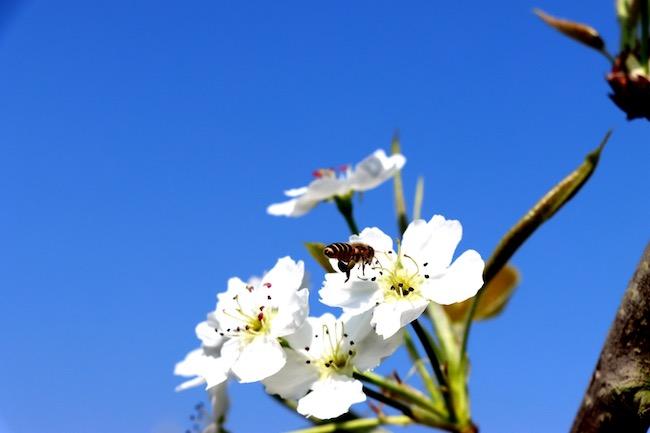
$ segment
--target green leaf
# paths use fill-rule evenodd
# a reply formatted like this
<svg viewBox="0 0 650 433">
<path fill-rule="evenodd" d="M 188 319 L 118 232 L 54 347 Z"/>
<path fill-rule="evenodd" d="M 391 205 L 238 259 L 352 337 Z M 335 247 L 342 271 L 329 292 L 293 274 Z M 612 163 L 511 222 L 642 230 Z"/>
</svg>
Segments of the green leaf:
<svg viewBox="0 0 650 433">
<path fill-rule="evenodd" d="M 323 251 L 326 245 L 322 243 L 314 242 L 305 242 L 305 246 L 309 253 L 321 266 L 327 273 L 331 273 L 335 272 L 330 263 L 328 259 L 323 253 Z"/>
<path fill-rule="evenodd" d="M 602 150 L 611 136 L 612 131 L 608 131 L 598 147 L 586 156 L 584 162 L 549 191 L 506 233 L 487 262 L 483 274 L 485 284 L 473 299 L 472 306 L 467 316 L 463 338 L 462 353 L 466 351 L 468 336 L 472 319 L 485 288 L 506 264 L 521 246 L 543 223 L 549 219 L 563 206 L 572 199 L 593 174 L 598 164 Z"/>
<path fill-rule="evenodd" d="M 495 317 L 501 313 L 510 299 L 520 279 L 519 273 L 512 265 L 505 265 L 484 288 L 480 300 L 473 317 L 474 322 Z M 473 297 L 463 302 L 442 306 L 452 322 L 462 322 L 467 316 L 473 302 Z"/>
<path fill-rule="evenodd" d="M 560 19 L 552 16 L 539 9 L 535 9 L 534 12 L 541 20 L 558 31 L 572 39 L 598 51 L 603 51 L 605 44 L 598 32 L 592 27 L 585 24 L 575 22 L 564 19 Z"/>
<path fill-rule="evenodd" d="M 395 209 L 396 208 L 398 227 L 402 235 L 408 226 L 408 218 L 406 212 L 406 207 L 403 189 L 403 184 L 401 175 L 401 171 L 398 171 L 394 176 L 394 187 Z M 396 154 L 401 153 L 401 148 L 400 144 L 399 133 L 396 131 L 393 137 L 391 147 L 392 154 Z"/>
<path fill-rule="evenodd" d="M 486 284 L 490 282 L 518 249 L 544 222 L 548 220 L 563 206 L 572 199 L 592 175 L 596 168 L 599 161 L 601 152 L 612 134 L 609 130 L 596 149 L 587 155 L 583 163 L 544 195 L 506 234 L 497 246 L 494 252 L 486 264 L 484 278 Z"/>
<path fill-rule="evenodd" d="M 420 176 L 417 181 L 416 186 L 414 202 L 413 211 L 413 220 L 421 219 L 421 211 L 424 195 L 424 179 Z"/>
</svg>

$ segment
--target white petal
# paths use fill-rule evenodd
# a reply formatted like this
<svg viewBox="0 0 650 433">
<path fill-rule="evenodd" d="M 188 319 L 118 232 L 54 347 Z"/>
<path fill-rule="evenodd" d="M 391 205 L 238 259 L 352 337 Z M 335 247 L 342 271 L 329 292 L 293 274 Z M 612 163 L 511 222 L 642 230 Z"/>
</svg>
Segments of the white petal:
<svg viewBox="0 0 650 433">
<path fill-rule="evenodd" d="M 441 272 L 450 265 L 456 248 L 462 237 L 462 227 L 459 221 L 455 220 L 446 220 L 443 216 L 435 215 L 425 226 L 421 220 L 414 221 L 410 224 L 405 233 L 403 239 L 402 248 L 403 252 L 417 259 L 420 263 L 427 262 L 427 271 L 434 274 Z"/>
<path fill-rule="evenodd" d="M 273 288 L 280 288 L 284 291 L 296 291 L 301 288 L 300 285 L 303 279 L 304 271 L 304 263 L 301 261 L 296 262 L 287 256 L 279 259 L 271 270 L 265 274 L 261 280 L 262 284 L 267 283 L 271 283 Z"/>
<path fill-rule="evenodd" d="M 227 341 L 224 345 L 222 352 L 238 351 L 239 355 L 231 368 L 232 372 L 238 377 L 239 381 L 243 383 L 259 381 L 268 377 L 276 373 L 284 366 L 286 359 L 284 351 L 279 343 L 273 338 L 266 336 L 259 336 L 249 342 L 245 342 L 238 338 Z"/>
<path fill-rule="evenodd" d="M 308 187 L 298 187 L 300 188 L 296 188 L 290 189 L 285 191 L 284 194 L 289 197 L 298 197 L 307 193 L 308 189 Z"/>
<path fill-rule="evenodd" d="M 175 387 L 175 391 L 179 392 L 205 384 L 205 380 L 202 377 L 198 376 L 183 382 L 179 385 Z"/>
<path fill-rule="evenodd" d="M 369 245 L 378 252 L 387 252 L 392 250 L 393 246 L 393 242 L 391 238 L 376 227 L 364 228 L 359 235 L 352 235 L 350 238 L 350 242 L 361 242 Z"/>
<path fill-rule="evenodd" d="M 309 292 L 306 288 L 296 292 L 287 300 L 277 307 L 278 309 L 276 315 L 271 318 L 271 327 L 269 334 L 274 337 L 283 337 L 291 334 L 300 327 L 309 313 Z"/>
<path fill-rule="evenodd" d="M 280 395 L 283 399 L 298 399 L 304 396 L 319 377 L 319 372 L 317 367 L 310 363 L 307 363 L 308 358 L 296 351 L 289 349 L 285 351 L 287 357 L 287 361 L 284 367 L 277 373 L 263 380 L 267 393 Z"/>
<path fill-rule="evenodd" d="M 468 250 L 455 260 L 445 273 L 438 278 L 430 279 L 421 289 L 424 295 L 432 301 L 441 304 L 449 304 L 461 302 L 472 297 L 476 294 L 483 284 L 483 277 L 484 263 L 478 252 L 472 250 Z"/>
<path fill-rule="evenodd" d="M 436 264 L 447 266 L 450 264 L 457 246 L 462 237 L 462 224 L 457 220 L 446 220 L 442 215 L 436 215 L 429 221 L 428 225 L 431 232 L 431 243 L 427 257 L 432 262 L 432 266 L 436 268 Z"/>
<path fill-rule="evenodd" d="M 304 202 L 299 207 L 297 198 L 283 202 L 273 204 L 267 207 L 267 213 L 274 216 L 290 216 L 295 217 L 304 215 L 306 213 L 318 203 L 317 201 L 312 202 L 310 206 L 305 206 Z"/>
<path fill-rule="evenodd" d="M 403 327 L 414 320 L 422 314 L 428 304 L 428 300 L 419 297 L 412 300 L 402 300 L 382 303 L 374 308 L 371 322 L 375 327 L 376 332 L 385 339 L 391 337 Z"/>
<path fill-rule="evenodd" d="M 205 321 L 198 324 L 195 329 L 196 336 L 201 340 L 203 346 L 214 348 L 219 348 L 223 344 L 224 338 L 215 330 L 216 326 L 216 323 L 214 323 L 214 319 Z"/>
<path fill-rule="evenodd" d="M 227 380 L 227 373 L 229 368 L 228 359 L 206 355 L 202 348 L 193 351 L 188 354 L 184 360 L 176 364 L 174 374 L 187 377 L 194 376 L 199 376 L 202 380 L 190 380 L 178 386 L 177 390 L 181 390 L 204 383 L 205 382 L 209 388 Z"/>
<path fill-rule="evenodd" d="M 321 419 L 328 419 L 337 417 L 347 412 L 352 404 L 365 401 L 366 397 L 362 390 L 362 383 L 346 376 L 334 375 L 322 379 L 313 384 L 312 391 L 299 400 L 297 410 L 301 414 L 307 416 L 314 416 Z"/>
<path fill-rule="evenodd" d="M 402 332 L 397 332 L 392 336 L 386 339 L 380 336 L 373 331 L 367 334 L 367 336 L 356 344 L 356 354 L 353 361 L 356 368 L 362 371 L 370 370 L 376 367 L 387 357 L 393 354 L 402 343 Z"/>
<path fill-rule="evenodd" d="M 308 187 L 286 191 L 287 195 L 294 196 L 292 200 L 271 205 L 267 208 L 267 212 L 272 215 L 279 216 L 287 216 L 296 217 L 304 215 L 322 201 L 347 192 L 348 188 L 347 183 L 341 179 L 333 178 L 320 178 L 311 182 Z"/>
<path fill-rule="evenodd" d="M 346 283 L 345 281 L 346 277 L 344 273 L 328 273 L 319 292 L 321 302 L 325 305 L 344 308 L 344 310 L 356 313 L 360 313 L 369 309 L 375 305 L 376 300 L 381 294 L 381 290 L 378 284 L 369 280 L 365 281 L 352 278 Z"/>
<path fill-rule="evenodd" d="M 366 158 L 356 165 L 349 176 L 348 181 L 352 189 L 359 191 L 365 191 L 376 187 L 393 176 L 398 171 L 403 167 L 406 161 L 405 157 L 400 154 L 393 155 L 388 157 L 383 150 L 378 150 Z"/>
</svg>

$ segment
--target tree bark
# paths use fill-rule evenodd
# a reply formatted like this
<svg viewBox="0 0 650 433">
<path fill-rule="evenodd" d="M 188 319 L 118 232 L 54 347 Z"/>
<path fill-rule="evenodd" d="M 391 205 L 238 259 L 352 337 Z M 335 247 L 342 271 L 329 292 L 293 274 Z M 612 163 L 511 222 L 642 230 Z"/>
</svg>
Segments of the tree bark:
<svg viewBox="0 0 650 433">
<path fill-rule="evenodd" d="M 646 433 L 650 425 L 650 244 L 648 244 L 637 269 L 627 289 L 603 348 L 583 401 L 572 426 L 571 433 Z"/>
</svg>

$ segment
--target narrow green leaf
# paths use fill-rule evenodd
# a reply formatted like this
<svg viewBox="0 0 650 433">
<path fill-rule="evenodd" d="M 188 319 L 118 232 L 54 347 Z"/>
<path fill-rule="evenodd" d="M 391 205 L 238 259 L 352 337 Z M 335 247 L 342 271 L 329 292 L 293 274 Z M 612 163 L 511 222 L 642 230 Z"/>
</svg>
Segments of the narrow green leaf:
<svg viewBox="0 0 650 433">
<path fill-rule="evenodd" d="M 596 169 L 603 149 L 611 136 L 612 131 L 608 131 L 598 147 L 587 155 L 583 163 L 555 186 L 534 205 L 504 236 L 487 262 L 484 271 L 484 286 L 473 299 L 472 307 L 467 315 L 461 354 L 466 352 L 468 335 L 472 319 L 485 288 L 496 275 L 506 264 L 523 243 L 546 221 L 552 217 L 562 206 L 569 202 L 588 180 Z"/>
<path fill-rule="evenodd" d="M 424 179 L 420 176 L 417 181 L 416 186 L 414 202 L 413 211 L 413 220 L 421 219 L 421 210 L 423 202 L 424 194 Z"/>
<path fill-rule="evenodd" d="M 326 272 L 331 273 L 335 272 L 326 256 L 322 253 L 325 247 L 325 244 L 317 242 L 305 242 L 305 246 L 309 253 L 321 266 Z"/>
<path fill-rule="evenodd" d="M 400 230 L 400 234 L 403 234 L 408 225 L 408 218 L 406 212 L 406 207 L 403 189 L 403 184 L 400 170 L 394 176 L 394 187 L 395 207 L 397 216 L 398 228 Z M 391 147 L 392 154 L 396 154 L 401 153 L 401 148 L 399 136 L 399 133 L 396 131 L 393 137 Z"/>
</svg>

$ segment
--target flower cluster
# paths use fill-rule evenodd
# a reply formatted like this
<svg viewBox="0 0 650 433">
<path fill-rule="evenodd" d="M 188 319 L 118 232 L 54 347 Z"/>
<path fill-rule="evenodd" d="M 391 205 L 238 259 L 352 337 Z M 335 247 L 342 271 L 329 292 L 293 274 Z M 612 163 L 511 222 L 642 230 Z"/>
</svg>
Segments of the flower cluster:
<svg viewBox="0 0 650 433">
<path fill-rule="evenodd" d="M 396 250 L 391 238 L 376 227 L 365 229 L 349 238 L 348 251 L 363 245 L 366 255 L 362 261 L 329 257 L 336 272 L 326 273 L 319 292 L 322 304 L 343 309 L 339 318 L 329 313 L 316 317 L 309 317 L 309 291 L 304 285 L 304 263 L 287 257 L 279 259 L 273 268 L 262 276 L 245 282 L 238 278 L 230 278 L 225 292 L 218 294 L 216 308 L 195 328 L 202 345 L 176 365 L 175 373 L 190 378 L 177 389 L 205 384 L 213 400 L 215 426 L 223 422 L 227 400 L 224 387 L 229 379 L 241 383 L 262 381 L 267 392 L 297 402 L 296 410 L 302 415 L 324 419 L 335 418 L 347 412 L 353 404 L 365 401 L 366 395 L 357 376 L 375 368 L 398 348 L 402 340 L 401 329 L 419 317 L 430 303 L 449 304 L 463 301 L 475 295 L 482 285 L 483 260 L 475 250 L 467 250 L 453 261 L 454 253 L 462 235 L 460 222 L 437 215 L 428 221 L 416 220 L 409 224 Z M 296 199 L 269 207 L 270 213 L 295 216 L 302 214 L 323 200 L 375 187 L 395 174 L 406 162 L 402 155 L 386 156 L 383 151 L 378 151 L 339 177 L 328 171 L 299 193 L 289 192 Z"/>
</svg>

